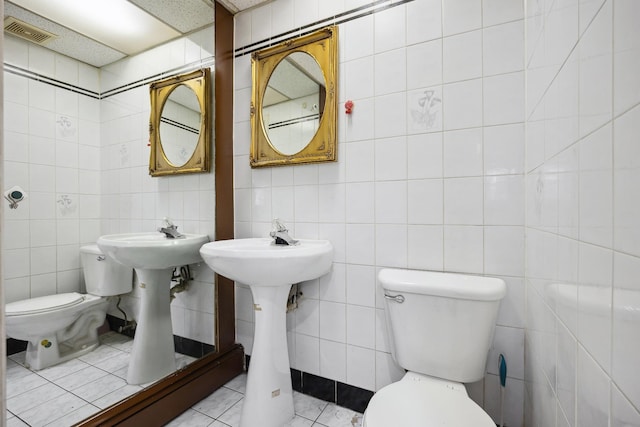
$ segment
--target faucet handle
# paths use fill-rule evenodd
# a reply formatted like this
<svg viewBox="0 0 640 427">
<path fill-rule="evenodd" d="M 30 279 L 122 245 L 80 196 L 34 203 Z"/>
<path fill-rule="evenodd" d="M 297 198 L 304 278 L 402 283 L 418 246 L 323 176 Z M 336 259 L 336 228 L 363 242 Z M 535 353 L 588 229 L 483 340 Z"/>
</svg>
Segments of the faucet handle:
<svg viewBox="0 0 640 427">
<path fill-rule="evenodd" d="M 279 218 L 275 218 L 272 222 L 272 231 L 277 232 L 286 232 L 288 231 L 286 227 L 280 222 Z"/>
<path fill-rule="evenodd" d="M 171 218 L 167 217 L 164 217 L 163 220 L 163 226 L 166 228 L 174 228 L 175 226 Z"/>
</svg>

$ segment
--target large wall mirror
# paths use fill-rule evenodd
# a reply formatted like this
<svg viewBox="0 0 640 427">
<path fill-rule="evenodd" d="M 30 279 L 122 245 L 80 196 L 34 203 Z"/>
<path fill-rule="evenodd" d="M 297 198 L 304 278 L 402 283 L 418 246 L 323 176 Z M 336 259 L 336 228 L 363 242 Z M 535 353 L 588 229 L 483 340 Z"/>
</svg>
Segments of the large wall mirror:
<svg viewBox="0 0 640 427">
<path fill-rule="evenodd" d="M 151 114 L 150 121 L 150 142 L 151 146 L 149 172 L 151 176 L 158 176 L 184 173 L 207 172 L 210 167 L 209 157 L 210 133 L 210 73 L 208 68 L 155 82 L 150 85 Z"/>
<path fill-rule="evenodd" d="M 337 27 L 329 27 L 257 52 L 252 54 L 252 92 L 251 117 L 252 137 L 250 155 L 250 163 L 252 167 L 272 166 L 329 161 L 336 161 L 337 77 Z"/>
</svg>

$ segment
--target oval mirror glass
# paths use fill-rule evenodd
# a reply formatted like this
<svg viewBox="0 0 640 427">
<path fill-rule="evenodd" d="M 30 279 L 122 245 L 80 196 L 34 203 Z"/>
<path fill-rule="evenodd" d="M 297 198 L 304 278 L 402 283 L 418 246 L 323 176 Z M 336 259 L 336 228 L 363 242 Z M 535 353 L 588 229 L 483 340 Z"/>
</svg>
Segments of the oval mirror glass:
<svg viewBox="0 0 640 427">
<path fill-rule="evenodd" d="M 202 115 L 198 98 L 195 92 L 188 86 L 181 84 L 173 88 L 162 109 L 159 128 L 161 147 L 167 159 L 173 166 L 178 167 L 184 166 L 192 157 L 199 141 Z"/>
<path fill-rule="evenodd" d="M 271 146 L 282 154 L 291 155 L 298 153 L 306 147 L 317 132 L 326 101 L 326 83 L 320 66 L 313 56 L 305 52 L 294 52 L 284 57 L 278 64 L 270 77 L 263 96 L 262 111 L 263 126 Z"/>
</svg>

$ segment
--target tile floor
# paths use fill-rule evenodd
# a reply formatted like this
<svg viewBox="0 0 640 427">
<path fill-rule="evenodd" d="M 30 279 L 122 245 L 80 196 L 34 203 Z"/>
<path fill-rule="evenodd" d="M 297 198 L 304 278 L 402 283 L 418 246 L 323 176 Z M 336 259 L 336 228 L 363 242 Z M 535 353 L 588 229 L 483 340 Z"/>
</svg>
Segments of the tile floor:
<svg viewBox="0 0 640 427">
<path fill-rule="evenodd" d="M 35 372 L 24 367 L 24 352 L 10 356 L 7 361 L 7 427 L 37 426 L 67 427 L 108 406 L 142 389 L 145 385 L 139 386 L 129 385 L 125 382 L 129 353 L 132 345 L 132 339 L 116 333 L 108 333 L 101 336 L 102 345 L 91 353 L 50 368 Z M 169 423 L 168 427 L 238 427 L 247 375 L 240 375 Z M 362 414 L 294 391 L 295 418 L 286 426 L 297 427 L 360 427 Z M 194 359 L 177 353 L 178 366 L 183 366 Z"/>
</svg>

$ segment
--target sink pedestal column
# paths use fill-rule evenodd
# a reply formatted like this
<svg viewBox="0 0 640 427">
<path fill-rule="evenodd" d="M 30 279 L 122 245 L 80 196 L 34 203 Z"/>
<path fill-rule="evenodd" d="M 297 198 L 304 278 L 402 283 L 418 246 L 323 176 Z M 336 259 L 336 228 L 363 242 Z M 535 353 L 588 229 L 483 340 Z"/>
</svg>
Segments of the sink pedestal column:
<svg viewBox="0 0 640 427">
<path fill-rule="evenodd" d="M 279 427 L 291 420 L 294 416 L 293 394 L 291 381 L 286 330 L 286 314 L 287 300 L 291 285 L 281 286 L 251 286 L 254 304 L 255 326 L 253 348 L 248 372 L 247 383 L 240 423 L 240 427 Z"/>
<path fill-rule="evenodd" d="M 140 305 L 140 311 L 127 374 L 127 384 L 143 384 L 155 381 L 176 370 L 175 354 L 170 309 L 170 286 L 173 268 L 152 270 L 135 268 L 139 283 Z"/>
</svg>

